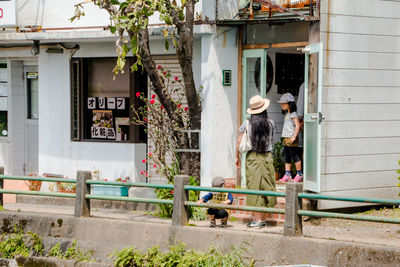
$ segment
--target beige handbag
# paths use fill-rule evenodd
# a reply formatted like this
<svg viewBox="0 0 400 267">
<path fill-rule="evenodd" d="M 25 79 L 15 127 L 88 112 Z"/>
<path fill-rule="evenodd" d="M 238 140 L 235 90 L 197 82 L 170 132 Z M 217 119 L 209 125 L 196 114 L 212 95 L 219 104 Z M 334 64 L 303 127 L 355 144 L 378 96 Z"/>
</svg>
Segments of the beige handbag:
<svg viewBox="0 0 400 267">
<path fill-rule="evenodd" d="M 239 147 L 239 152 L 244 153 L 246 153 L 252 149 L 251 144 L 249 132 L 248 130 L 249 128 L 248 126 L 249 122 L 250 121 L 246 120 L 246 130 L 243 134 Z"/>
</svg>

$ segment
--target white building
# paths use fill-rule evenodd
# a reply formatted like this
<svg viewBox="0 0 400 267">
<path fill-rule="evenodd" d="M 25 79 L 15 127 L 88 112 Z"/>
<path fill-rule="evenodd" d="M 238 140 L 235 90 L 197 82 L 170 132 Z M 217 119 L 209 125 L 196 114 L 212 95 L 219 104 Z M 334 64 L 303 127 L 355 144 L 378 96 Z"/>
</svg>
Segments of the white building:
<svg viewBox="0 0 400 267">
<path fill-rule="evenodd" d="M 393 1 L 365 0 L 328 0 L 314 1 L 321 9 L 315 8 L 313 16 L 306 18 L 308 9 L 298 9 L 299 13 L 282 16 L 273 10 L 271 19 L 267 10 L 255 12 L 253 20 L 248 19 L 246 11 L 238 17 L 239 8 L 237 0 L 204 0 L 197 3 L 197 10 L 211 22 L 195 26 L 194 69 L 196 84 L 203 87 L 202 133 L 201 137 L 202 185 L 210 185 L 212 176 L 241 177 L 234 165 L 237 128 L 242 121 L 249 97 L 258 92 L 273 100 L 268 114 L 278 123 L 277 141 L 283 118 L 277 101 L 282 93 L 290 90 L 296 94 L 306 66 L 305 57 L 301 50 L 311 44 L 311 53 L 322 46 L 320 64 L 316 64 L 319 57 L 311 55 L 310 91 L 306 118 L 308 130 L 305 157 L 308 173 L 304 189 L 331 194 L 395 198 L 399 192 L 396 172 L 400 151 L 400 104 L 399 55 L 400 3 Z M 6 166 L 6 173 L 25 175 L 33 171 L 59 173 L 73 178 L 77 170 L 100 170 L 100 176 L 114 178 L 129 176 L 138 181 L 146 180 L 139 172 L 147 167 L 141 162 L 147 151 L 146 141 L 133 126 L 121 141 L 94 139 L 90 131 L 94 115 L 108 117 L 106 112 L 94 112 L 87 106 L 91 97 L 112 99 L 134 103 L 134 94 L 145 88 L 146 78 L 128 74 L 120 77 L 118 90 L 110 84 L 99 91 L 95 85 L 109 80 L 102 70 L 113 65 L 115 37 L 106 28 L 109 22 L 107 13 L 89 5 L 85 9 L 86 16 L 72 24 L 68 19 L 73 15 L 75 1 L 16 1 L 16 18 L 13 25 L 0 21 L 5 28 L 0 34 L 0 116 L 7 115 L 7 130 L 1 138 L 0 165 Z M 151 48 L 160 64 L 176 69 L 177 63 L 172 50 L 165 52 L 159 27 L 152 27 Z M 115 131 L 129 115 L 129 111 L 115 109 L 111 112 Z M 231 81 L 223 80 L 223 70 L 231 71 Z M 326 119 L 320 123 L 312 118 L 320 112 Z M 320 208 L 333 208 L 335 204 L 321 202 Z M 320 136 L 312 136 L 312 130 L 321 129 Z M 318 102 L 317 86 L 319 81 L 321 98 Z"/>
</svg>

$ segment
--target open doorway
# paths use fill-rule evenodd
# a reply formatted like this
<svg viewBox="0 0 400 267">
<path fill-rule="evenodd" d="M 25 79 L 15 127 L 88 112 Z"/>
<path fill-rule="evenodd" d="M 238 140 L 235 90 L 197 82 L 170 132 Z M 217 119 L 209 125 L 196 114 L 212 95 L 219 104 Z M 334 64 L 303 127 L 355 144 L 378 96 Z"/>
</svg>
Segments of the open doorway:
<svg viewBox="0 0 400 267">
<path fill-rule="evenodd" d="M 280 104 L 277 102 L 284 93 L 291 93 L 295 98 L 299 119 L 308 118 L 308 144 L 307 157 L 301 157 L 303 165 L 308 158 L 308 164 L 304 167 L 308 169 L 309 178 L 308 185 L 314 191 L 318 191 L 320 186 L 320 137 L 321 133 L 320 124 L 320 93 L 318 93 L 321 87 L 320 67 L 319 60 L 321 60 L 321 50 L 320 44 L 314 44 L 306 47 L 291 47 L 277 48 L 253 49 L 243 50 L 242 62 L 243 66 L 242 75 L 243 79 L 242 90 L 242 122 L 249 116 L 246 113 L 249 100 L 252 96 L 258 94 L 269 99 L 271 103 L 268 109 L 268 116 L 276 122 L 276 128 L 274 139 L 275 149 L 283 149 L 281 144 L 280 144 L 284 119 Z M 274 162 L 276 173 L 276 178 L 282 177 L 284 169 L 284 159 L 278 156 L 283 154 L 277 152 L 274 156 Z M 303 140 L 304 133 L 303 128 L 299 136 L 299 154 L 304 155 L 301 148 L 305 147 Z M 241 185 L 245 187 L 245 165 L 243 156 L 242 161 L 241 178 Z M 307 117 L 305 113 L 309 113 Z"/>
</svg>

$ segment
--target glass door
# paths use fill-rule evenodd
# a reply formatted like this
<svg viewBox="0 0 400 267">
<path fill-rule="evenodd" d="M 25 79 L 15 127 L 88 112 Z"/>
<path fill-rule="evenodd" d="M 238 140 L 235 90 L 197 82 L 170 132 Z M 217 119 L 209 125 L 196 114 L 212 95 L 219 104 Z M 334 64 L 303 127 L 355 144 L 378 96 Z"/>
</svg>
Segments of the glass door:
<svg viewBox="0 0 400 267">
<path fill-rule="evenodd" d="M 304 49 L 305 57 L 304 102 L 304 183 L 304 190 L 307 190 L 319 193 L 321 190 L 321 124 L 324 117 L 321 112 L 322 102 L 322 43 L 317 43 L 315 44 L 311 44 Z"/>
<path fill-rule="evenodd" d="M 261 95 L 264 99 L 266 96 L 266 90 L 260 90 L 260 88 L 266 88 L 267 62 L 267 53 L 266 49 L 253 49 L 251 50 L 244 50 L 242 60 L 242 75 L 243 79 L 242 90 L 242 123 L 249 117 L 246 111 L 249 107 L 249 100 L 252 96 L 257 95 Z M 244 189 L 246 185 L 245 172 L 245 154 L 242 154 L 241 167 L 241 176 L 242 178 L 241 185 Z"/>
</svg>

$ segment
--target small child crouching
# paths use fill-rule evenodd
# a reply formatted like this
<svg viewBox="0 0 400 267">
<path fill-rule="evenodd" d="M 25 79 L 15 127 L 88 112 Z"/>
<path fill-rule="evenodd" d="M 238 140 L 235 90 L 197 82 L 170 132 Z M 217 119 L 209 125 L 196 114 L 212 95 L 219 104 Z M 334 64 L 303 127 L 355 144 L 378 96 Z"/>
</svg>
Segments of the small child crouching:
<svg viewBox="0 0 400 267">
<path fill-rule="evenodd" d="M 210 208 L 206 211 L 210 220 L 210 224 L 209 227 L 216 227 L 216 219 L 221 219 L 220 227 L 227 228 L 227 223 L 229 216 L 229 212 L 224 209 Z M 224 193 L 210 193 L 206 195 L 197 202 L 197 204 L 206 203 L 212 199 L 212 204 L 226 204 L 231 205 L 233 202 L 233 198 L 231 193 Z M 212 183 L 212 187 L 224 187 L 226 181 L 222 177 L 218 176 L 213 178 Z"/>
</svg>

